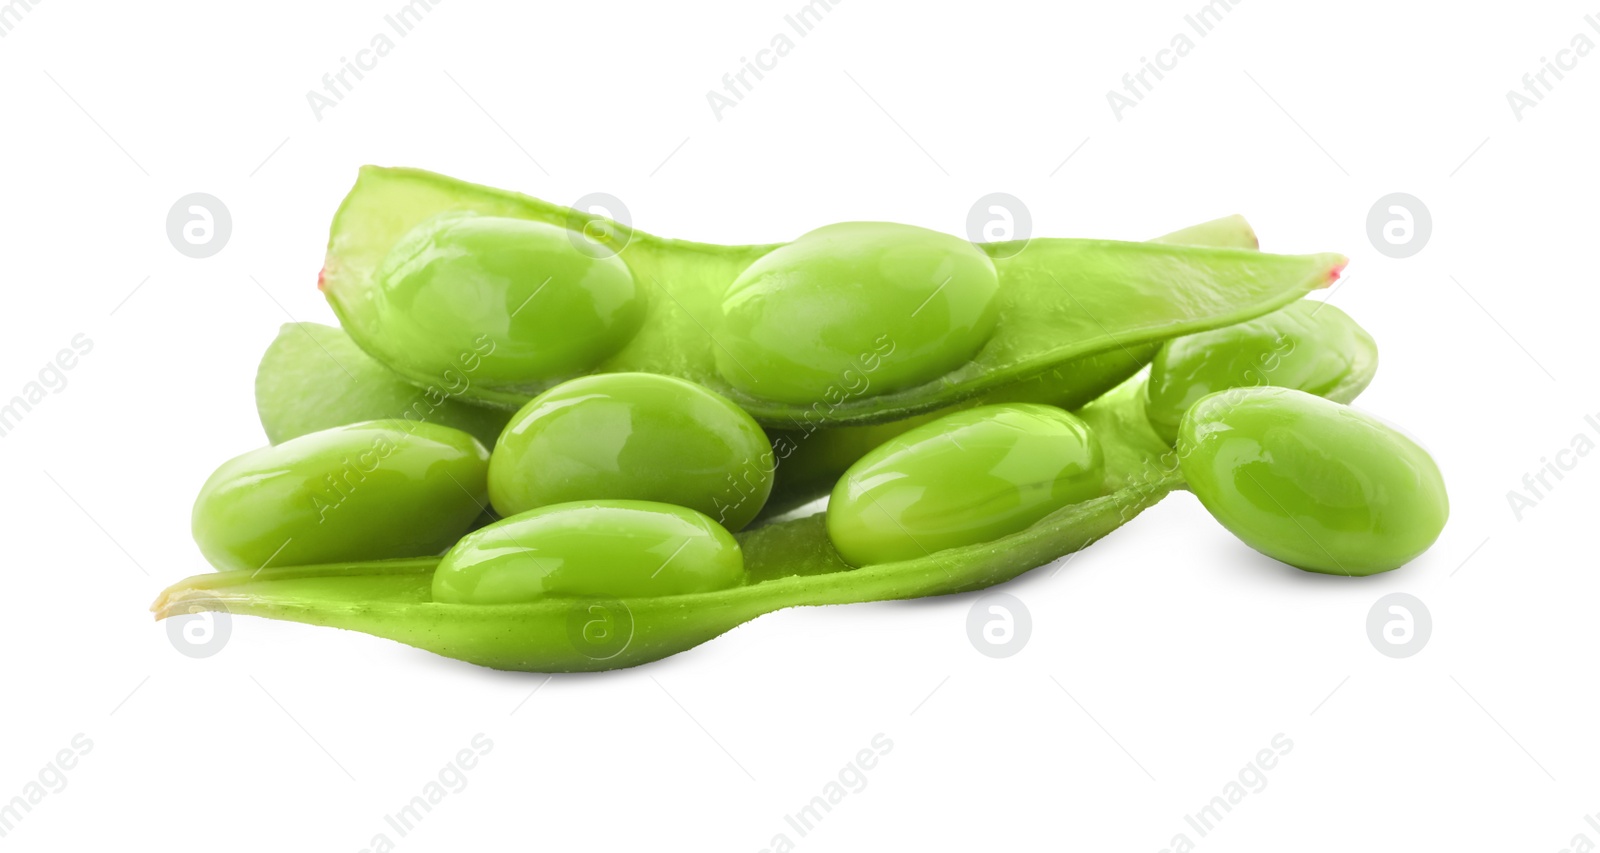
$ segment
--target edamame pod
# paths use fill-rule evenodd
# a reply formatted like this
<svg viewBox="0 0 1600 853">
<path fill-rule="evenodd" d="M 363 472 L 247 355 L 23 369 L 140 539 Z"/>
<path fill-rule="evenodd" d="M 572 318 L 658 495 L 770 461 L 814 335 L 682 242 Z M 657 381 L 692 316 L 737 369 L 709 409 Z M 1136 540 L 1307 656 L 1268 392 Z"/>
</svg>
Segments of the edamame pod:
<svg viewBox="0 0 1600 853">
<path fill-rule="evenodd" d="M 847 563 L 859 566 L 908 560 L 951 548 L 993 540 L 1025 528 L 1062 507 L 1102 495 L 1105 471 L 1101 447 L 1086 423 L 1062 409 L 1036 404 L 1010 404 L 981 407 L 945 416 L 890 440 L 852 465 L 834 489 L 827 510 L 828 537 Z"/>
<path fill-rule="evenodd" d="M 1370 382 L 1376 371 L 1378 359 L 1376 342 L 1342 310 L 1327 303 L 1303 300 L 1246 322 L 1172 339 L 1163 344 L 1152 364 L 1147 393 L 1147 414 L 1153 427 L 1169 444 L 1176 442 L 1179 423 L 1187 409 L 1206 395 L 1229 388 L 1263 386 L 1293 388 L 1346 404 L 1354 400 Z"/>
<path fill-rule="evenodd" d="M 528 221 L 563 230 L 565 237 L 625 265 L 632 281 L 645 291 L 642 322 L 622 347 L 587 370 L 660 373 L 699 383 L 728 397 L 765 426 L 781 428 L 885 422 L 935 410 L 1079 359 L 1251 319 L 1334 281 L 1346 260 L 1338 255 L 1279 256 L 1244 250 L 1086 240 L 1032 239 L 1020 253 L 1007 243 L 982 245 L 995 270 L 997 316 L 989 333 L 985 278 L 974 254 L 949 245 L 897 254 L 901 242 L 922 244 L 924 231 L 903 226 L 839 226 L 872 229 L 863 257 L 881 257 L 889 267 L 875 281 L 934 276 L 920 292 L 924 298 L 932 327 L 903 330 L 904 341 L 878 340 L 819 390 L 819 371 L 834 356 L 849 352 L 862 325 L 903 323 L 899 297 L 881 304 L 882 316 L 839 316 L 837 295 L 803 287 L 816 301 L 794 300 L 795 315 L 826 322 L 809 329 L 832 355 L 812 363 L 803 385 L 820 393 L 804 402 L 782 359 L 738 365 L 722 335 L 724 298 L 741 275 L 782 246 L 712 246 L 658 238 L 591 214 L 422 172 L 368 167 L 335 217 L 321 285 L 347 332 L 364 350 L 413 382 L 436 383 L 437 351 L 423 359 L 389 338 L 386 331 L 418 305 L 395 299 L 413 291 L 393 286 L 396 248 L 421 225 L 448 214 Z M 538 273 L 490 289 L 494 296 L 479 302 L 477 285 L 450 290 L 448 275 L 429 280 L 429 299 L 460 303 L 438 313 L 463 318 L 479 307 L 487 312 L 474 321 L 522 347 L 518 306 L 506 295 L 536 288 Z M 469 382 L 463 397 L 508 408 L 521 407 L 544 385 L 495 371 L 478 373 L 471 352 L 455 368 Z M 555 305 L 537 324 L 557 339 L 567 325 Z M 490 256 L 531 257 L 489 242 L 482 247 Z M 745 391 L 731 384 L 717 366 L 742 374 Z M 970 357 L 935 377 L 930 374 L 972 350 Z M 948 299 L 937 290 L 947 276 L 954 291 Z M 918 354 L 904 363 L 893 361 L 896 352 Z M 833 343 L 833 322 L 848 341 Z M 948 270 L 929 261 L 941 252 Z M 607 348 L 621 339 L 606 333 Z M 533 298 L 522 311 L 538 311 Z"/>
<path fill-rule="evenodd" d="M 889 422 L 859 426 L 769 430 L 777 463 L 776 482 L 760 517 L 777 516 L 827 494 L 852 463 L 895 436 L 954 411 L 977 406 L 1011 402 L 1037 402 L 1074 411 L 1107 393 L 1147 366 L 1159 350 L 1159 343 L 1115 349 L 1069 362 L 936 411 Z M 1252 227 L 1241 217 L 1231 215 L 1156 237 L 1152 242 L 1172 244 L 1256 249 L 1259 245 Z M 1026 249 L 1025 243 L 998 243 L 1001 256 Z"/>
<path fill-rule="evenodd" d="M 433 575 L 431 596 L 435 602 L 478 605 L 530 603 L 547 597 L 602 596 L 611 598 L 672 596 L 721 590 L 739 585 L 744 579 L 743 561 L 737 541 L 721 526 L 703 514 L 686 508 L 653 501 L 583 501 L 546 506 L 501 520 L 466 536 L 443 557 Z"/>
<path fill-rule="evenodd" d="M 201 610 L 218 610 L 367 632 L 482 666 L 527 671 L 559 672 L 613 669 L 646 663 L 689 649 L 764 613 L 788 607 L 909 598 L 963 592 L 997 584 L 1093 543 L 1153 505 L 1180 483 L 1175 477 L 1146 481 L 1145 470 L 1156 454 L 1173 452 L 1151 434 L 1138 407 L 1142 387 L 1132 381 L 1082 410 L 1082 417 L 1103 436 L 1108 494 L 1067 506 L 1024 529 L 998 539 L 903 561 L 851 569 L 830 545 L 822 514 L 750 529 L 735 536 L 743 553 L 746 583 L 726 589 L 681 595 L 543 597 L 529 603 L 486 606 L 435 601 L 431 591 L 438 558 L 335 564 L 309 568 L 230 572 L 195 576 L 168 588 L 152 607 L 159 619 Z"/>
<path fill-rule="evenodd" d="M 467 404 L 458 399 L 463 386 L 434 385 L 423 389 L 409 383 L 361 350 L 342 330 L 316 323 L 285 323 L 262 357 L 256 374 L 255 394 L 258 416 L 270 443 L 276 444 L 313 432 L 364 421 L 392 419 L 433 423 L 466 431 L 491 449 L 512 414 L 506 410 Z"/>
<path fill-rule="evenodd" d="M 192 509 L 192 533 L 206 559 L 218 569 L 228 570 L 435 555 L 456 541 L 480 514 L 485 499 L 488 452 L 468 433 L 432 424 L 400 421 L 373 421 L 323 430 L 244 454 L 221 465 L 205 483 Z"/>
<path fill-rule="evenodd" d="M 1250 545 L 1309 571 L 1366 574 L 1398 566 L 1433 543 L 1449 512 L 1442 481 L 1425 451 L 1378 423 L 1286 386 L 1204 395 L 1214 388 L 1269 382 L 1349 400 L 1367 383 L 1376 362 L 1370 338 L 1334 308 L 1285 305 L 1339 275 L 1341 256 L 1278 257 L 1246 250 L 1050 239 L 978 246 L 911 226 L 854 222 L 818 229 L 787 245 L 717 247 L 663 240 L 586 213 L 418 172 L 367 170 L 336 218 L 322 285 L 355 342 L 384 366 L 347 376 L 348 406 L 315 399 L 298 409 L 281 384 L 258 394 L 268 433 L 302 430 L 324 418 L 412 405 L 385 370 L 421 387 L 439 422 L 463 415 L 452 404 L 531 405 L 504 435 L 493 463 L 470 437 L 430 423 L 378 422 L 307 434 L 224 465 L 195 505 L 195 535 L 210 559 L 234 569 L 177 583 L 155 605 L 159 617 L 215 608 L 365 631 L 492 667 L 550 671 L 609 669 L 659 659 L 780 607 L 925 596 L 983 588 L 1092 543 L 1189 480 L 1207 508 Z M 838 480 L 829 512 L 734 533 L 687 506 L 630 500 L 635 493 L 695 505 L 751 455 L 800 463 L 797 494 L 884 436 Z M 439 553 L 447 524 L 473 518 L 486 488 L 515 516 L 470 534 L 445 556 L 386 559 L 389 553 Z M 419 446 L 338 456 L 363 429 L 406 429 L 405 438 L 447 448 L 431 462 Z M 1134 378 L 1074 414 L 1032 400 L 1073 406 L 1096 395 L 1158 354 L 1152 379 Z M 319 473 L 338 496 L 335 504 L 291 505 Z M 303 350 L 263 366 L 257 381 L 293 375 L 308 360 Z M 322 526 L 334 510 L 362 522 L 356 536 L 333 536 Z M 463 512 L 447 506 L 440 474 L 472 502 Z M 821 441 L 787 456 L 777 446 L 791 432 Z M 1230 232 L 1226 221 L 1189 230 L 1200 243 Z M 750 519 L 712 500 L 721 522 L 735 528 Z M 772 487 L 771 467 L 757 463 L 758 494 Z M 389 482 L 379 470 L 391 454 L 404 476 Z"/>
<path fill-rule="evenodd" d="M 491 449 L 512 413 L 507 410 L 465 403 L 462 394 L 473 387 L 467 374 L 453 373 L 450 384 L 434 384 L 418 389 L 364 353 L 343 330 L 310 323 L 285 324 L 263 357 L 256 376 L 256 401 L 261 422 L 273 443 L 329 427 L 373 419 L 396 418 L 433 422 L 467 430 Z M 1158 343 L 1113 350 L 1064 364 L 936 411 L 896 421 L 860 426 L 826 426 L 809 418 L 793 428 L 769 431 L 774 459 L 778 466 L 772 490 L 760 516 L 775 516 L 827 494 L 851 463 L 893 436 L 956 409 L 1001 402 L 1039 402 L 1076 410 L 1139 371 L 1156 353 Z M 1258 246 L 1254 231 L 1242 217 L 1230 215 L 1157 237 L 1155 242 L 1248 249 Z M 999 254 L 1023 250 L 1025 245 L 1002 242 Z"/>
<path fill-rule="evenodd" d="M 1292 389 L 1266 387 L 1233 389 L 1208 396 L 1190 408 L 1180 424 L 1178 454 L 1189 488 L 1219 522 L 1253 549 L 1300 569 L 1331 574 L 1368 575 L 1398 568 L 1427 550 L 1441 533 L 1448 516 L 1448 497 L 1440 471 L 1428 452 L 1401 433 L 1374 418 L 1343 405 Z"/>
<path fill-rule="evenodd" d="M 751 417 L 723 397 L 693 383 L 657 374 L 622 373 L 593 375 L 566 382 L 537 397 L 511 419 L 489 463 L 489 492 L 494 508 L 504 517 L 541 506 L 580 500 L 621 499 L 664 502 L 698 510 L 733 531 L 743 528 L 761 509 L 772 489 L 774 456 L 765 434 Z"/>
</svg>

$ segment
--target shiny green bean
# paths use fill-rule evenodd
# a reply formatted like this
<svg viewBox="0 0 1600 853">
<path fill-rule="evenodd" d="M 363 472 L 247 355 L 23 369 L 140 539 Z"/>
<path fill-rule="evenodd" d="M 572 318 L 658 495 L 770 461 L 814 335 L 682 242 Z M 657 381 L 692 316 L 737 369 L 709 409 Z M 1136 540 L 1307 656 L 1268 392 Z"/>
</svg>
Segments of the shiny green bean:
<svg viewBox="0 0 1600 853">
<path fill-rule="evenodd" d="M 583 501 L 545 506 L 501 520 L 466 536 L 444 556 L 432 576 L 432 598 L 436 602 L 479 605 L 528 603 L 547 597 L 600 596 L 608 597 L 669 596 L 708 592 L 738 586 L 745 578 L 739 545 L 724 528 L 705 515 L 686 508 L 650 501 Z"/>
<path fill-rule="evenodd" d="M 1178 452 L 1188 486 L 1218 521 L 1253 549 L 1300 569 L 1331 574 L 1366 575 L 1398 568 L 1427 550 L 1441 533 L 1448 516 L 1448 499 L 1442 475 L 1428 452 L 1400 432 L 1370 416 L 1340 404 L 1292 389 L 1265 387 L 1225 391 L 1208 396 L 1189 409 L 1180 426 Z"/>
<path fill-rule="evenodd" d="M 1340 309 L 1327 303 L 1304 300 L 1245 322 L 1166 341 L 1154 358 L 1148 385 L 1146 411 L 1153 427 L 1169 444 L 1176 441 L 1179 422 L 1189 407 L 1208 394 L 1230 388 L 1264 386 L 1293 388 L 1349 404 L 1369 383 L 1377 370 L 1377 347 L 1371 336 Z"/>
<path fill-rule="evenodd" d="M 1086 423 L 1062 409 L 1036 404 L 1009 404 L 981 407 L 948 415 L 895 437 L 854 463 L 835 487 L 826 512 L 830 540 L 846 562 L 858 566 L 907 560 L 952 548 L 996 539 L 1023 529 L 1062 507 L 1100 496 L 1104 488 L 1104 460 L 1100 444 Z"/>
<path fill-rule="evenodd" d="M 525 219 L 452 213 L 432 218 L 416 226 L 395 245 L 375 272 L 369 319 L 372 333 L 383 339 L 387 347 L 404 352 L 411 372 L 444 383 L 453 375 L 470 376 L 473 382 L 538 390 L 552 382 L 589 370 L 616 352 L 635 335 L 644 316 L 644 292 L 618 257 L 585 253 L 567 229 Z"/>
<path fill-rule="evenodd" d="M 315 432 L 238 456 L 219 467 L 205 483 L 191 513 L 193 536 L 208 561 L 223 570 L 436 555 L 456 541 L 480 513 L 485 501 L 488 452 L 468 433 L 432 424 L 400 421 L 371 421 Z"/>
<path fill-rule="evenodd" d="M 436 386 L 446 376 L 462 385 L 461 397 L 514 410 L 557 382 L 588 372 L 648 372 L 694 381 L 732 399 L 767 428 L 886 422 L 933 411 L 1088 357 L 1137 349 L 1172 337 L 1239 322 L 1281 307 L 1336 279 L 1346 260 L 1337 254 L 1278 256 L 1246 249 L 1050 238 L 982 246 L 909 225 L 847 222 L 818 229 L 787 245 L 717 246 L 658 238 L 593 214 L 417 171 L 367 168 L 335 217 L 322 278 L 323 291 L 351 337 L 372 356 L 413 383 Z"/>
<path fill-rule="evenodd" d="M 489 464 L 489 491 L 494 508 L 505 517 L 541 506 L 580 500 L 619 499 L 666 502 L 698 510 L 734 531 L 743 528 L 761 509 L 772 487 L 774 460 L 766 435 L 751 417 L 726 399 L 694 383 L 657 374 L 622 373 L 596 375 L 572 380 L 541 394 L 514 416 L 503 433 Z"/>
</svg>

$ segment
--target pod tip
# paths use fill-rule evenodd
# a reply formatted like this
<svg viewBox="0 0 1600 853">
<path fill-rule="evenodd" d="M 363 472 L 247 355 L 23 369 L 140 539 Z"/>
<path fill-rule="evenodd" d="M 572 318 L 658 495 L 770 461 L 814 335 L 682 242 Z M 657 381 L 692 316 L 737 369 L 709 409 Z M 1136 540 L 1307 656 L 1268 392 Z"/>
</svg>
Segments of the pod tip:
<svg viewBox="0 0 1600 853">
<path fill-rule="evenodd" d="M 1339 255 L 1333 263 L 1328 273 L 1327 284 L 1330 285 L 1339 280 L 1342 273 L 1349 263 L 1349 259 L 1345 256 Z"/>
<path fill-rule="evenodd" d="M 1242 214 L 1234 214 L 1232 218 L 1238 221 L 1242 226 L 1248 240 L 1253 248 L 1260 251 L 1260 242 L 1259 235 Z"/>
</svg>

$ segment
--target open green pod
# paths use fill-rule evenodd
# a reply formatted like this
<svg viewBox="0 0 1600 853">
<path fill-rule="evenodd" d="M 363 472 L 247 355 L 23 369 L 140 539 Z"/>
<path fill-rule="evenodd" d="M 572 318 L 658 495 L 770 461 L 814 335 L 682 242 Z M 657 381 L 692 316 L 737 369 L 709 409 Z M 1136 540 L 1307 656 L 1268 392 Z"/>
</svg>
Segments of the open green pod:
<svg viewBox="0 0 1600 853">
<path fill-rule="evenodd" d="M 341 329 L 310 323 L 285 324 L 261 360 L 256 379 L 256 401 L 260 420 L 273 444 L 324 428 L 369 420 L 389 418 L 433 422 L 466 430 L 492 448 L 513 412 L 501 408 L 465 402 L 461 395 L 471 387 L 466 375 L 454 373 L 446 384 L 417 387 L 369 356 Z M 804 425 L 789 429 L 768 428 L 777 478 L 761 515 L 774 517 L 826 494 L 853 461 L 894 436 L 954 409 L 1001 402 L 1039 402 L 1075 410 L 1134 375 L 1155 356 L 1159 343 L 1117 349 L 1063 364 L 941 409 L 897 421 L 853 426 Z M 1247 249 L 1257 248 L 1255 232 L 1242 217 L 1230 215 L 1156 237 L 1154 242 Z M 998 254 L 1019 250 L 1021 244 L 1005 243 Z"/>
<path fill-rule="evenodd" d="M 1164 343 L 1150 343 L 1114 349 L 1067 362 L 934 411 L 894 421 L 862 425 L 769 429 L 778 466 L 776 481 L 762 513 L 767 516 L 781 515 L 828 493 L 840 477 L 856 460 L 894 437 L 951 412 L 965 408 L 1000 403 L 1042 403 L 1070 410 L 1078 409 L 1112 390 L 1150 363 Z M 1181 229 L 1153 239 L 1159 243 L 1245 249 L 1259 248 L 1255 232 L 1241 216 L 1229 216 Z M 995 253 L 1002 256 L 1025 247 L 1019 243 L 1003 243 Z"/>
<path fill-rule="evenodd" d="M 367 168 L 335 216 L 321 286 L 348 334 L 371 355 L 416 385 L 459 387 L 462 398 L 513 409 L 560 380 L 585 372 L 652 372 L 688 379 L 726 395 L 767 427 L 789 428 L 885 422 L 931 411 L 1079 360 L 1238 322 L 1275 310 L 1334 280 L 1346 261 L 1338 254 L 1279 256 L 1242 249 L 1041 238 L 1014 244 L 971 244 L 932 232 L 878 223 L 847 223 L 818 230 L 791 244 L 720 246 L 659 238 L 599 216 L 417 170 Z M 816 335 L 769 339 L 762 330 L 785 319 L 768 310 L 829 323 L 825 353 L 801 352 Z M 804 383 L 788 382 L 794 364 L 807 370 Z M 566 340 L 565 329 L 581 333 L 581 341 Z"/>
<path fill-rule="evenodd" d="M 308 322 L 285 323 L 260 360 L 255 381 L 257 414 L 270 443 L 277 444 L 313 432 L 364 421 L 393 419 L 416 423 L 433 423 L 469 432 L 491 450 L 513 413 L 507 410 L 464 403 L 447 387 L 422 388 L 411 384 L 363 352 L 341 329 Z"/>
<path fill-rule="evenodd" d="M 1100 434 L 1106 472 L 1105 495 L 1061 508 L 1022 530 L 988 542 L 940 551 L 919 558 L 852 569 L 833 550 L 821 514 L 747 530 L 735 536 L 744 556 L 745 584 L 711 592 L 651 597 L 567 596 L 520 604 L 475 605 L 438 603 L 431 597 L 436 558 L 386 561 L 200 575 L 170 586 L 152 607 L 159 619 L 212 610 L 361 631 L 476 664 L 502 669 L 554 672 L 606 670 L 647 663 L 692 648 L 762 614 L 788 607 L 899 599 L 964 592 L 1003 582 L 1099 540 L 1153 505 L 1180 484 L 1176 472 L 1165 468 L 1162 457 L 1172 453 L 1149 429 L 1139 408 L 1142 386 L 1136 379 L 1080 412 L 1084 420 Z"/>
<path fill-rule="evenodd" d="M 1153 429 L 1171 444 L 1177 441 L 1179 423 L 1187 410 L 1205 396 L 1226 389 L 1269 386 L 1296 389 L 1341 403 L 1351 403 L 1371 382 L 1379 364 L 1375 340 L 1344 311 L 1330 304 L 1306 299 L 1245 322 L 1165 341 L 1155 357 L 1147 385 L 1146 408 Z"/>
</svg>

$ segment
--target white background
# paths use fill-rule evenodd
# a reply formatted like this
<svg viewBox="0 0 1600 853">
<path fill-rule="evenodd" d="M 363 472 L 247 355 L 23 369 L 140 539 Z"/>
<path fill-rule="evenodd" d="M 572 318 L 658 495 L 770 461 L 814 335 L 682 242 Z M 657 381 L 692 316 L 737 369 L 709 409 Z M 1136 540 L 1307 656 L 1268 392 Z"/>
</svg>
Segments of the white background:
<svg viewBox="0 0 1600 853">
<path fill-rule="evenodd" d="M 6 549 L 0 802 L 22 793 L 80 732 L 94 745 L 0 841 L 16 849 L 61 850 L 160 844 L 236 850 L 362 850 L 385 831 L 398 849 L 764 849 L 782 832 L 800 849 L 1164 849 L 1182 831 L 1199 850 L 1565 849 L 1597 813 L 1593 541 L 1600 462 L 1584 459 L 1518 520 L 1506 496 L 1572 441 L 1600 406 L 1592 375 L 1597 303 L 1595 122 L 1600 58 L 1586 56 L 1519 122 L 1504 94 L 1581 32 L 1600 43 L 1581 2 L 1475 7 L 1380 2 L 1240 4 L 1205 38 L 1183 21 L 1202 2 L 921 4 L 844 0 L 719 121 L 705 95 L 780 32 L 801 1 L 621 4 L 443 2 L 319 121 L 305 95 L 382 30 L 401 0 L 256 4 L 45 1 L 19 15 L 0 43 L 0 400 L 19 393 L 80 332 L 94 348 L 0 443 Z M 1403 570 L 1363 580 L 1305 575 L 1254 554 L 1181 493 L 1076 558 L 1008 585 L 1032 613 L 1033 635 L 1020 655 L 996 661 L 975 652 L 964 626 L 978 595 L 770 614 L 692 652 L 630 672 L 558 677 L 490 672 L 361 635 L 239 617 L 223 652 L 201 661 L 179 654 L 145 609 L 161 587 L 206 568 L 188 535 L 192 496 L 217 463 L 264 442 L 253 408 L 254 364 L 282 321 L 333 321 L 315 286 L 331 214 L 363 163 L 419 166 L 565 203 L 596 190 L 620 196 L 645 231 L 717 242 L 785 240 L 829 221 L 885 218 L 961 233 L 972 202 L 997 190 L 1025 200 L 1037 234 L 1141 239 L 1232 211 L 1248 215 L 1269 251 L 1345 251 L 1353 261 L 1331 298 L 1378 339 L 1384 366 L 1358 405 L 1408 429 L 1434 452 L 1451 487 L 1453 517 L 1436 547 Z M 168 207 L 190 191 L 217 195 L 232 212 L 232 240 L 209 260 L 179 255 L 164 233 Z M 1408 660 L 1380 656 L 1365 633 L 1369 607 L 1396 590 L 1419 596 L 1433 616 L 1432 640 Z M 1432 211 L 1432 240 L 1412 259 L 1388 259 L 1368 241 L 1367 210 L 1390 192 L 1413 193 Z M 1281 732 L 1294 747 L 1207 837 L 1185 823 Z M 384 824 L 481 732 L 494 746 L 407 837 Z M 881 732 L 894 747 L 805 838 L 785 823 Z M 1137 107 L 1115 118 L 1105 95 L 1182 30 L 1197 44 Z"/>
</svg>

